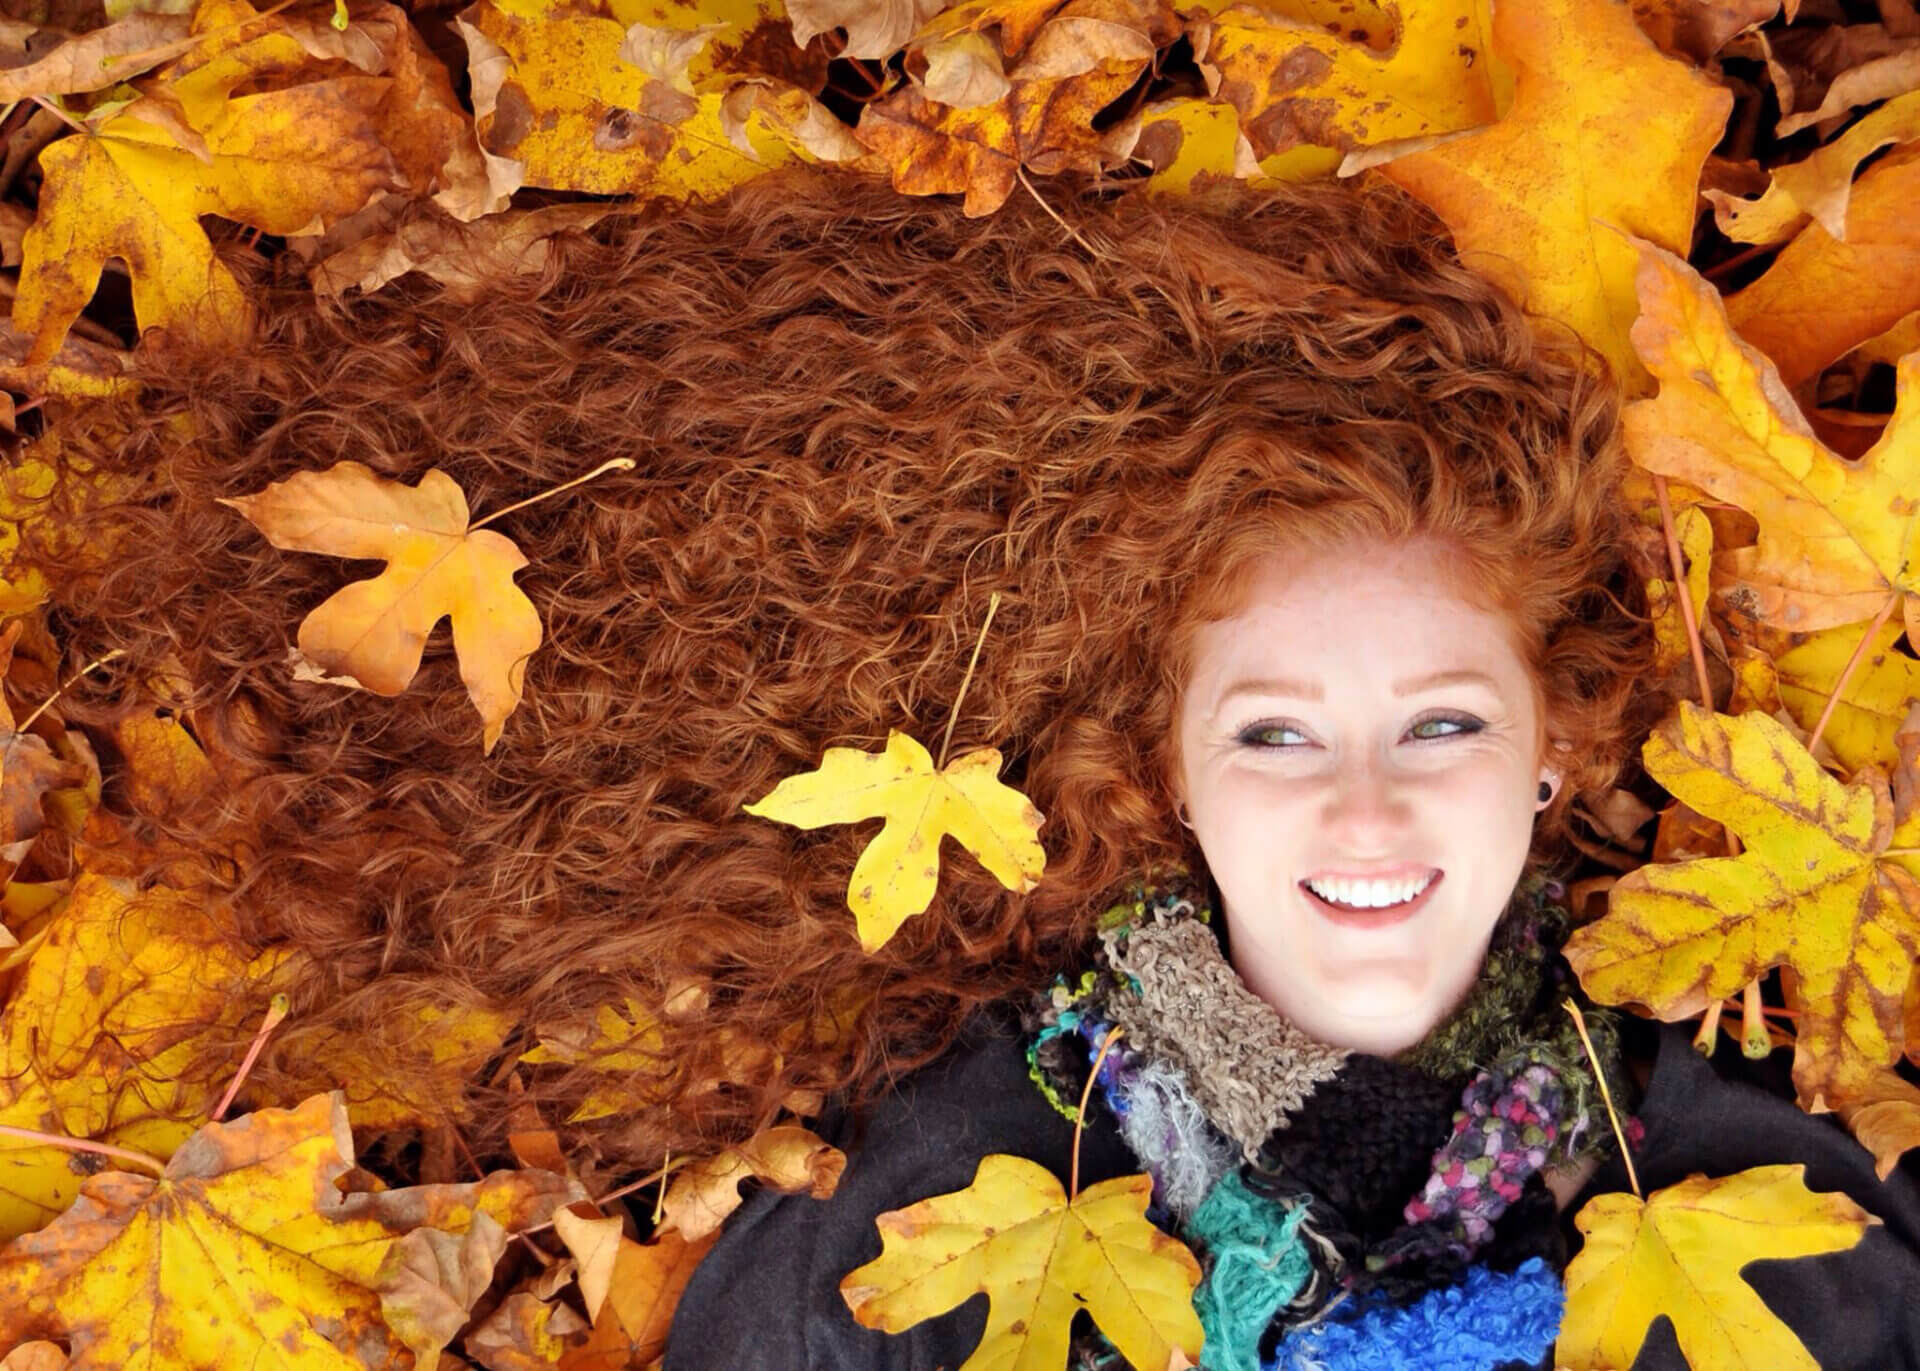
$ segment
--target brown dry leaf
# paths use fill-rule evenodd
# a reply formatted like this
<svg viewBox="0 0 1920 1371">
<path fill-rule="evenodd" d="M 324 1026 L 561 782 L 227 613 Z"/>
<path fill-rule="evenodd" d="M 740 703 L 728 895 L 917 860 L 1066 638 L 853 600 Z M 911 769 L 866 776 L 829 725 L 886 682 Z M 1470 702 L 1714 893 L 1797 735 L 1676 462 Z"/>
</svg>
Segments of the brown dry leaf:
<svg viewBox="0 0 1920 1371">
<path fill-rule="evenodd" d="M 77 785 L 86 778 L 83 769 L 56 756 L 44 738 L 18 732 L 14 712 L 4 693 L 0 693 L 0 859 L 17 863 L 45 824 L 40 801 L 49 790 Z M 11 669 L 14 647 L 25 623 L 15 618 L 0 631 L 0 682 Z"/>
<path fill-rule="evenodd" d="M 488 1371 L 550 1371 L 588 1325 L 567 1305 L 545 1301 L 526 1291 L 514 1291 L 461 1341 L 468 1358 Z"/>
<path fill-rule="evenodd" d="M 443 284 L 452 298 L 468 301 L 478 299 L 506 276 L 538 274 L 546 268 L 552 236 L 587 228 L 613 211 L 610 204 L 571 204 L 493 214 L 464 225 L 450 215 L 393 219 L 402 202 L 390 200 L 383 203 L 394 206 L 385 226 L 327 251 L 332 234 L 322 241 L 324 254 L 309 271 L 309 278 L 317 294 L 335 297 L 353 289 L 369 293 L 410 272 L 419 272 Z"/>
<path fill-rule="evenodd" d="M 1637 28 L 1624 5 L 1541 0 L 1497 7 L 1493 25 L 1494 54 L 1518 70 L 1512 105 L 1498 124 L 1385 164 L 1385 173 L 1435 209 L 1450 226 L 1465 260 L 1486 272 L 1534 310 L 1569 325 L 1604 354 L 1631 390 L 1644 374 L 1627 336 L 1638 309 L 1633 287 L 1637 256 L 1621 230 L 1681 252 L 1690 243 L 1700 171 L 1732 108 L 1731 94 L 1685 63 L 1664 57 Z"/>
<path fill-rule="evenodd" d="M 188 16 L 139 12 L 119 21 L 69 39 L 44 56 L 25 65 L 0 70 L 0 102 L 11 102 L 39 96 L 97 91 L 128 80 L 189 49 L 201 40 L 189 32 Z"/>
<path fill-rule="evenodd" d="M 223 1371 L 271 1357 L 314 1368 L 365 1368 L 433 1358 L 434 1344 L 408 1340 L 389 1325 L 383 1290 L 397 1301 L 396 1315 L 405 1326 L 420 1268 L 399 1240 L 422 1229 L 457 1237 L 479 1225 L 514 1231 L 539 1221 L 578 1190 L 545 1173 L 500 1172 L 474 1184 L 343 1195 L 334 1183 L 354 1165 L 344 1102 L 330 1095 L 313 1097 L 294 1110 L 259 1110 L 235 1122 L 207 1125 L 177 1151 L 161 1178 L 110 1171 L 86 1181 L 74 1206 L 47 1228 L 17 1240 L 0 1254 L 0 1343 L 33 1336 L 64 1336 L 77 1368 L 125 1371 Z"/>
<path fill-rule="evenodd" d="M 591 1206 L 561 1207 L 552 1219 L 555 1235 L 564 1243 L 576 1266 L 576 1280 L 590 1320 L 598 1322 L 611 1283 L 616 1259 L 623 1239 L 623 1221 L 620 1217 L 578 1212 Z"/>
<path fill-rule="evenodd" d="M 664 1354 L 668 1333 L 677 1304 L 694 1271 L 718 1235 L 691 1242 L 677 1232 L 663 1232 L 644 1245 L 623 1239 L 618 1250 L 603 1314 L 610 1314 L 632 1346 L 630 1356 L 635 1365 L 647 1365 Z"/>
<path fill-rule="evenodd" d="M 1389 25 L 1387 34 L 1356 37 L 1346 17 L 1331 31 L 1306 23 L 1292 9 L 1215 1 L 1189 9 L 1183 6 L 1195 55 L 1212 97 L 1233 107 L 1257 160 L 1302 144 L 1347 150 L 1440 136 L 1493 123 L 1509 91 L 1490 61 L 1491 6 L 1487 0 L 1426 0 L 1381 6 Z"/>
<path fill-rule="evenodd" d="M 1688 58 L 1705 66 L 1733 37 L 1773 17 L 1781 8 L 1780 0 L 1631 0 L 1636 22 L 1664 53 Z"/>
<path fill-rule="evenodd" d="M 1893 1172 L 1906 1152 L 1920 1145 L 1920 1090 L 1889 1067 L 1868 1068 L 1833 1082 L 1827 1099 L 1852 1134 L 1875 1158 L 1876 1175 L 1884 1182 Z"/>
<path fill-rule="evenodd" d="M 412 487 L 380 476 L 363 463 L 348 460 L 321 472 L 302 472 L 248 496 L 219 500 L 242 512 L 275 547 L 387 563 L 379 577 L 349 584 L 309 613 L 298 628 L 298 658 L 322 679 L 393 696 L 404 690 L 418 671 L 428 635 L 442 618 L 450 618 L 462 680 L 483 722 L 482 751 L 490 753 L 522 695 L 526 662 L 543 638 L 538 612 L 512 578 L 528 561 L 511 540 L 494 530 L 471 528 L 466 498 L 456 483 L 436 467 Z"/>
<path fill-rule="evenodd" d="M 715 1233 L 743 1200 L 738 1188 L 741 1182 L 755 1178 L 769 1187 L 789 1194 L 805 1190 L 815 1199 L 826 1199 L 834 1193 L 846 1164 L 845 1154 L 803 1127 L 789 1124 L 769 1127 L 743 1143 L 680 1169 L 669 1183 L 663 1203 L 662 1228 L 674 1230 L 691 1243 Z"/>
<path fill-rule="evenodd" d="M 1920 88 L 1920 46 L 1910 45 L 1905 48 L 1868 61 L 1838 74 L 1828 87 L 1825 96 L 1817 107 L 1782 118 L 1777 127 L 1777 136 L 1784 138 L 1825 120 L 1843 115 L 1860 106 L 1896 97 Z"/>
<path fill-rule="evenodd" d="M 1893 148 L 1852 183 L 1843 242 L 1811 222 L 1783 249 L 1763 275 L 1724 301 L 1733 329 L 1776 363 L 1783 383 L 1793 389 L 1860 344 L 1883 333 L 1920 308 L 1920 218 L 1911 209 L 1920 199 L 1920 142 Z"/>
<path fill-rule="evenodd" d="M 786 0 L 785 6 L 795 43 L 805 48 L 815 36 L 836 28 L 845 29 L 845 41 L 838 54 L 848 58 L 884 61 L 903 48 L 928 21 L 947 7 L 947 0 Z"/>
</svg>

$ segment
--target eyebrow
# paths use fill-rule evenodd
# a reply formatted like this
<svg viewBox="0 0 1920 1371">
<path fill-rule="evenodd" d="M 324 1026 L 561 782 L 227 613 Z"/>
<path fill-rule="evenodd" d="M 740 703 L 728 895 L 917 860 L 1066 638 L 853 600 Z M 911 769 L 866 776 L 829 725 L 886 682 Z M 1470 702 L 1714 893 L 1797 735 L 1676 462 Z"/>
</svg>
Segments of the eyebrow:
<svg viewBox="0 0 1920 1371">
<path fill-rule="evenodd" d="M 1318 684 L 1284 677 L 1267 677 L 1237 682 L 1221 695 L 1221 701 L 1243 694 L 1261 694 L 1319 701 L 1324 699 L 1324 691 Z M 1438 672 L 1396 682 L 1392 691 L 1396 697 L 1453 684 L 1470 683 L 1481 684 L 1498 693 L 1498 684 L 1490 675 L 1476 670 L 1464 669 Z"/>
</svg>

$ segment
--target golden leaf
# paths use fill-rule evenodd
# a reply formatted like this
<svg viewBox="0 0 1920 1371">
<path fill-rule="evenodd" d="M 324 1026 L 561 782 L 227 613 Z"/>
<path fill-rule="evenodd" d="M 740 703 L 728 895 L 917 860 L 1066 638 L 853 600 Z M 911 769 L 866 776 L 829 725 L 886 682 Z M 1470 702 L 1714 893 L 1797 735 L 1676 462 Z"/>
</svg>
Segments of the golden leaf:
<svg viewBox="0 0 1920 1371">
<path fill-rule="evenodd" d="M 807 93 L 825 81 L 823 50 L 755 40 L 782 15 L 773 0 L 662 0 L 575 4 L 568 0 L 480 0 L 456 21 L 474 59 L 476 126 L 483 149 L 527 185 L 598 193 L 718 198 L 726 190 L 778 166 L 812 160 L 851 160 L 860 151 L 848 132 Z"/>
<path fill-rule="evenodd" d="M 514 1291 L 461 1341 L 469 1358 L 487 1371 L 542 1371 L 557 1366 L 576 1334 L 583 1332 L 587 1324 L 566 1304 L 549 1303 L 526 1291 Z"/>
<path fill-rule="evenodd" d="M 1605 1003 L 1640 1003 L 1667 1021 L 1693 1016 L 1775 966 L 1790 966 L 1798 976 L 1802 1000 L 1792 1072 L 1803 1109 L 1819 1112 L 1827 1083 L 1860 1067 L 1886 1066 L 1900 1055 L 1904 1039 L 1903 1001 L 1920 944 L 1920 882 L 1882 854 L 1894 834 L 1892 802 L 1883 773 L 1871 767 L 1848 786 L 1828 775 L 1782 725 L 1763 715 L 1723 716 L 1683 701 L 1642 748 L 1646 771 L 1683 803 L 1730 828 L 1747 846 L 1742 855 L 1645 866 L 1621 878 L 1610 893 L 1606 915 L 1572 934 L 1565 952 L 1587 992 Z"/>
<path fill-rule="evenodd" d="M 1517 69 L 1513 103 L 1498 124 L 1387 163 L 1385 173 L 1435 209 L 1449 225 L 1464 259 L 1499 282 L 1531 309 L 1568 325 L 1604 354 L 1629 388 L 1642 372 L 1626 335 L 1637 311 L 1633 288 L 1636 254 L 1618 229 L 1681 251 L 1690 243 L 1699 173 L 1732 108 L 1732 95 L 1693 67 L 1662 56 L 1638 29 L 1625 5 L 1541 0 L 1533 4 L 1496 6 L 1493 24 L 1494 55 Z"/>
<path fill-rule="evenodd" d="M 1893 737 L 1911 701 L 1920 697 L 1920 663 L 1895 649 L 1903 630 L 1899 622 L 1882 624 L 1855 669 L 1823 732 L 1822 740 L 1850 772 L 1874 762 L 1889 769 L 1898 761 Z M 1814 632 L 1775 659 L 1781 701 L 1803 729 L 1811 730 L 1820 717 L 1845 666 L 1864 636 L 1860 624 Z"/>
<path fill-rule="evenodd" d="M 1732 241 L 1773 245 L 1790 239 L 1812 218 L 1835 240 L 1845 240 L 1848 207 L 1858 164 L 1884 146 L 1920 139 L 1920 91 L 1895 98 L 1847 129 L 1840 137 L 1798 162 L 1774 170 L 1767 191 L 1756 200 L 1745 200 L 1711 187 L 1701 192 L 1714 206 L 1718 226 Z"/>
<path fill-rule="evenodd" d="M 692 1243 L 715 1233 L 743 1200 L 738 1188 L 742 1182 L 754 1178 L 773 1189 L 792 1194 L 805 1189 L 815 1199 L 827 1199 L 834 1193 L 846 1164 L 846 1155 L 802 1126 L 787 1124 L 768 1127 L 744 1142 L 681 1168 L 669 1183 L 662 1206 L 662 1223 Z"/>
<path fill-rule="evenodd" d="M 990 1300 L 983 1339 L 959 1371 L 1007 1366 L 1058 1367 L 1066 1363 L 1071 1322 L 1083 1308 L 1133 1367 L 1166 1367 L 1176 1350 L 1190 1358 L 1198 1355 L 1203 1334 L 1191 1300 L 1201 1269 L 1186 1246 L 1145 1219 L 1152 1181 L 1144 1175 L 1114 1178 L 1087 1188 L 1070 1202 L 1058 1181 L 1043 1167 L 1022 1158 L 993 1153 L 982 1158 L 971 1186 L 877 1216 L 883 1253 L 844 1277 L 839 1290 L 860 1324 L 894 1333 L 947 1311 L 984 1291 Z"/>
<path fill-rule="evenodd" d="M 937 888 L 940 839 L 951 834 L 1008 889 L 1023 893 L 1033 888 L 1043 871 L 1045 855 L 1037 836 L 1044 818 L 1025 796 L 997 780 L 1001 759 L 997 749 L 984 748 L 969 752 L 936 772 L 928 750 L 906 734 L 891 730 L 884 751 L 877 754 L 846 747 L 827 749 L 817 770 L 785 779 L 760 800 L 744 806 L 746 812 L 805 829 L 882 817 L 887 822 L 858 859 L 849 884 L 848 903 L 854 913 L 863 948 L 871 952 L 886 944 L 906 918 L 926 911 Z"/>
<path fill-rule="evenodd" d="M 0 1123 L 122 1146 L 166 1158 L 203 1120 L 220 1085 L 182 1078 L 182 1071 L 209 1041 L 245 1040 L 241 1030 L 257 1017 L 265 997 L 258 989 L 282 958 L 272 953 L 249 964 L 232 946 L 227 935 L 184 894 L 159 886 L 140 893 L 127 883 L 83 873 L 24 967 L 24 977 L 0 1018 Z M 0 1137 L 0 1236 L 13 1236 L 44 1225 L 71 1202 L 83 1178 L 70 1151 L 12 1137 Z"/>
<path fill-rule="evenodd" d="M 1382 5 L 1393 33 L 1385 42 L 1354 41 L 1351 21 L 1324 28 L 1304 22 L 1291 5 L 1275 11 L 1251 4 L 1211 0 L 1185 13 L 1207 12 L 1207 19 L 1192 23 L 1196 60 L 1216 98 L 1234 107 L 1256 157 L 1263 159 L 1302 144 L 1345 150 L 1454 133 L 1494 122 L 1500 97 L 1489 56 L 1490 6 L 1486 0 L 1438 0 Z"/>
<path fill-rule="evenodd" d="M 0 1345 L 28 1336 L 62 1336 L 69 1342 L 74 1367 L 121 1371 L 218 1371 L 265 1362 L 342 1370 L 403 1363 L 410 1352 L 431 1363 L 434 1346 L 403 1341 L 387 1324 L 382 1291 L 409 1299 L 404 1236 L 429 1228 L 454 1237 L 485 1221 L 510 1232 L 543 1220 L 557 1204 L 580 1195 L 577 1187 L 540 1172 L 498 1172 L 474 1184 L 343 1195 L 334 1183 L 354 1165 L 345 1107 L 337 1095 L 322 1095 L 293 1110 L 260 1110 L 230 1123 L 209 1124 L 182 1145 L 160 1178 L 108 1171 L 86 1181 L 74 1206 L 46 1228 L 17 1240 L 0 1255 Z"/>
<path fill-rule="evenodd" d="M 1751 513 L 1759 523 L 1758 542 L 1716 556 L 1713 579 L 1744 611 L 1785 629 L 1804 631 L 1866 621 L 1898 590 L 1914 615 L 1920 580 L 1920 368 L 1920 355 L 1900 371 L 1898 409 L 1880 438 L 1859 462 L 1844 460 L 1816 439 L 1769 361 L 1733 334 L 1716 291 L 1681 260 L 1654 246 L 1641 244 L 1638 284 L 1643 313 L 1632 329 L 1635 344 L 1659 383 L 1658 396 L 1628 406 L 1624 418 L 1626 446 L 1636 462 L 1649 470 L 1688 481 Z"/>
<path fill-rule="evenodd" d="M 441 618 L 450 617 L 461 677 L 483 722 L 483 751 L 490 753 L 522 695 L 526 661 L 543 639 L 539 614 L 512 578 L 528 561 L 512 541 L 496 531 L 469 528 L 469 507 L 457 483 L 435 468 L 412 487 L 379 476 L 363 463 L 348 460 L 322 472 L 301 472 L 249 496 L 219 500 L 241 511 L 276 548 L 387 562 L 378 578 L 349 584 L 308 614 L 298 629 L 298 653 L 326 678 L 349 677 L 350 683 L 390 697 L 403 691 L 417 673 L 428 635 Z"/>
<path fill-rule="evenodd" d="M 1682 1354 L 1693 1371 L 1820 1371 L 1803 1344 L 1739 1275 L 1749 1261 L 1790 1259 L 1848 1250 L 1856 1245 L 1868 1226 L 1880 1223 L 1843 1193 L 1815 1193 L 1805 1187 L 1802 1164 L 1757 1167 L 1719 1180 L 1697 1175 L 1642 1200 L 1619 1192 L 1595 1197 L 1575 1217 L 1586 1243 L 1566 1270 L 1567 1303 L 1556 1346 L 1556 1365 L 1570 1371 L 1600 1371 L 1633 1365 L 1650 1325 L 1662 1315 L 1670 1319 Z"/>
<path fill-rule="evenodd" d="M 1920 303 L 1920 218 L 1911 209 L 1920 199 L 1920 141 L 1891 149 L 1852 183 L 1846 214 L 1847 236 L 1843 242 L 1813 222 L 1783 248 L 1763 275 L 1726 299 L 1726 311 L 1737 333 L 1775 362 L 1785 386 L 1796 387 L 1854 347 L 1894 327 Z"/>
</svg>

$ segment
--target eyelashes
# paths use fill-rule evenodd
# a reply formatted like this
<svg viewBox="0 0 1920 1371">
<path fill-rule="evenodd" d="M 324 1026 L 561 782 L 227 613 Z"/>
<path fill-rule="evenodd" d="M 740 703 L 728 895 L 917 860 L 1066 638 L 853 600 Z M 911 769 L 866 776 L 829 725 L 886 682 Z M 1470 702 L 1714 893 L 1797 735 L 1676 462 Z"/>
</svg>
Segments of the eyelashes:
<svg viewBox="0 0 1920 1371">
<path fill-rule="evenodd" d="M 1480 732 L 1486 727 L 1485 722 L 1469 714 L 1443 712 L 1424 716 L 1410 725 L 1408 731 L 1415 742 L 1439 742 Z M 1292 750 L 1300 745 L 1275 740 L 1289 733 L 1304 739 L 1305 735 L 1293 725 L 1285 722 L 1259 722 L 1243 727 L 1236 736 L 1236 742 L 1257 750 L 1276 751 Z M 1416 731 L 1433 724 L 1455 725 L 1454 731 L 1422 736 Z"/>
</svg>

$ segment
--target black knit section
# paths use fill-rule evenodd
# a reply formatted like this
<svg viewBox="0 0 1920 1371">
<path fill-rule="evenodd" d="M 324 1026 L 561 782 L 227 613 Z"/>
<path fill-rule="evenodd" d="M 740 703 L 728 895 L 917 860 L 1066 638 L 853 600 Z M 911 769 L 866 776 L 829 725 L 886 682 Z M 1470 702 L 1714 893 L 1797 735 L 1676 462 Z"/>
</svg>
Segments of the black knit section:
<svg viewBox="0 0 1920 1371">
<path fill-rule="evenodd" d="M 1340 1215 L 1338 1226 L 1370 1243 L 1400 1228 L 1405 1203 L 1421 1190 L 1431 1172 L 1433 1153 L 1448 1140 L 1465 1081 L 1436 1081 L 1419 1070 L 1384 1058 L 1356 1053 L 1331 1080 L 1322 1082 L 1289 1122 L 1269 1137 L 1244 1176 L 1250 1188 L 1275 1198 L 1290 1198 L 1307 1189 Z"/>
</svg>

